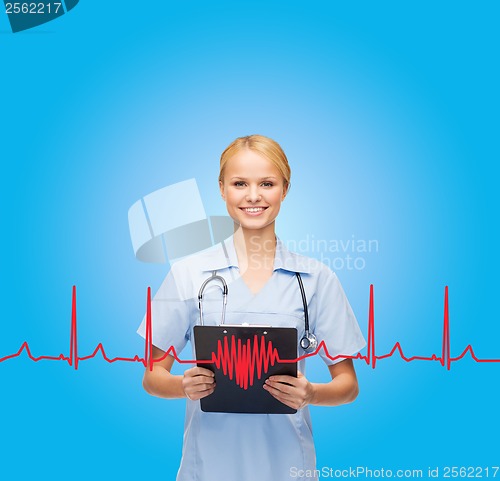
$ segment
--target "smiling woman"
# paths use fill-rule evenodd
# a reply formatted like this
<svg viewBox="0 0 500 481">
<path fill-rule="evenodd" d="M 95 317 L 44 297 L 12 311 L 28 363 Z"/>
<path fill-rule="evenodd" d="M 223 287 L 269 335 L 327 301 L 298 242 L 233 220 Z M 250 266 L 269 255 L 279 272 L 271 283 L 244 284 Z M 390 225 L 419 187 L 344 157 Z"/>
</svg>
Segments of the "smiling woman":
<svg viewBox="0 0 500 481">
<path fill-rule="evenodd" d="M 187 398 L 183 455 L 177 481 L 236 479 L 243 481 L 305 479 L 294 472 L 307 473 L 315 472 L 316 464 L 311 422 L 308 405 L 338 405 L 354 401 L 358 392 L 358 383 L 351 359 L 366 343 L 336 275 L 323 264 L 313 259 L 290 252 L 275 234 L 275 222 L 290 185 L 290 168 L 283 150 L 274 140 L 258 135 L 237 138 L 222 154 L 220 164 L 219 187 L 229 214 L 238 226 L 233 236 L 214 248 L 175 263 L 152 302 L 154 358 L 158 359 L 152 370 L 146 369 L 143 382 L 145 390 L 153 395 L 166 398 Z M 175 358 L 164 354 L 172 345 L 179 354 L 188 341 L 193 339 L 193 330 L 198 318 L 197 289 L 211 272 L 227 278 L 231 295 L 227 297 L 226 318 L 228 324 L 242 325 L 251 316 L 253 323 L 281 327 L 295 327 L 298 332 L 297 358 L 303 356 L 308 348 L 302 342 L 311 333 L 316 341 L 325 343 L 331 358 L 320 352 L 330 372 L 331 381 L 327 383 L 312 383 L 305 377 L 305 359 L 298 361 L 298 376 L 276 375 L 266 379 L 263 388 L 274 398 L 297 412 L 293 414 L 262 414 L 214 413 L 201 411 L 199 400 L 210 395 L 217 389 L 212 371 L 201 367 L 188 368 L 180 377 L 169 373 Z M 216 325 L 220 317 L 220 300 L 217 285 L 214 292 L 206 292 L 205 325 Z M 297 277 L 303 278 L 310 324 L 306 332 L 304 302 L 297 288 Z M 144 321 L 137 332 L 145 337 Z"/>
</svg>

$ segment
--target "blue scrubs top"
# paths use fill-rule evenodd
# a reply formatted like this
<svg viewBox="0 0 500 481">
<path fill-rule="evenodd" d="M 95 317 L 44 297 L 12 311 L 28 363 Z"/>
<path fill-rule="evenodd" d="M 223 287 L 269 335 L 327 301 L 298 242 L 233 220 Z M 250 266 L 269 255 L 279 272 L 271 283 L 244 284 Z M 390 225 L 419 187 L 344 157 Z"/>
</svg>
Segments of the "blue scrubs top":
<svg viewBox="0 0 500 481">
<path fill-rule="evenodd" d="M 356 354 L 366 344 L 355 317 L 337 277 L 327 266 L 317 260 L 290 252 L 278 238 L 277 241 L 273 275 L 257 294 L 253 294 L 240 276 L 233 236 L 217 246 L 174 263 L 152 302 L 152 341 L 155 346 L 166 352 L 173 345 L 178 355 L 193 337 L 193 327 L 199 322 L 198 293 L 201 284 L 215 271 L 226 279 L 228 286 L 226 324 L 257 324 L 298 328 L 298 341 L 304 336 L 304 316 L 302 299 L 295 272 L 301 274 L 307 298 L 309 313 L 310 330 L 317 336 L 318 342 L 324 341 L 331 356 Z M 305 407 L 294 414 L 261 414 L 207 413 L 200 410 L 200 402 L 187 399 L 183 451 L 177 481 L 209 481 L 232 480 L 245 481 L 266 480 L 281 481 L 298 480 L 297 473 L 309 470 L 307 479 L 311 480 L 311 473 L 316 467 L 316 462 L 309 409 Z M 204 325 L 219 325 L 221 320 L 222 296 L 216 281 L 208 284 L 203 297 Z M 327 366 L 339 361 L 333 361 L 319 351 Z M 145 319 L 137 331 L 145 338 Z M 305 375 L 305 360 L 301 360 L 297 368 Z M 303 356 L 304 352 L 298 345 L 298 355 Z"/>
</svg>

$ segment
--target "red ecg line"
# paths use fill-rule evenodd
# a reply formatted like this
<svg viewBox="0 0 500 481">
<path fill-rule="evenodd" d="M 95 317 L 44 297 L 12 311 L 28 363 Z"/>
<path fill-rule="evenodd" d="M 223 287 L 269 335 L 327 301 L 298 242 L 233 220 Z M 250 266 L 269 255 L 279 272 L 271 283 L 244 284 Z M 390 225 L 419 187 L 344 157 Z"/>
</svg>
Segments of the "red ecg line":
<svg viewBox="0 0 500 481">
<path fill-rule="evenodd" d="M 34 363 L 42 360 L 65 361 L 77 371 L 80 362 L 95 358 L 99 352 L 107 363 L 122 362 L 137 362 L 152 370 L 155 363 L 162 361 L 169 355 L 173 356 L 177 362 L 184 364 L 214 363 L 219 370 L 222 365 L 223 372 L 231 377 L 235 375 L 236 382 L 244 388 L 252 384 L 256 369 L 259 380 L 263 369 L 267 373 L 268 364 L 297 362 L 316 355 L 322 350 L 325 357 L 333 361 L 348 359 L 359 359 L 363 361 L 374 369 L 378 360 L 390 358 L 397 353 L 404 362 L 419 361 L 437 361 L 449 371 L 453 362 L 461 361 L 468 353 L 476 363 L 500 363 L 500 359 L 486 359 L 477 357 L 471 345 L 467 345 L 459 356 L 452 357 L 450 350 L 450 329 L 448 295 L 448 286 L 445 287 L 444 300 L 444 314 L 442 348 L 440 357 L 433 353 L 431 357 L 417 356 L 406 357 L 400 344 L 397 341 L 389 353 L 378 356 L 375 351 L 374 290 L 371 284 L 370 290 L 368 325 L 368 343 L 366 356 L 359 353 L 354 356 L 340 354 L 331 356 L 324 341 L 320 342 L 317 349 L 312 353 L 306 354 L 296 359 L 280 359 L 277 352 L 270 342 L 266 348 L 263 339 L 259 349 L 258 342 L 254 337 L 253 347 L 247 340 L 246 345 L 233 346 L 234 338 L 230 347 L 226 338 L 223 346 L 219 341 L 217 353 L 213 353 L 211 360 L 181 360 L 172 345 L 161 358 L 153 359 L 153 351 L 151 302 L 151 288 L 147 288 L 146 330 L 144 357 L 108 357 L 101 342 L 97 345 L 92 354 L 82 357 L 78 356 L 77 329 L 76 286 L 72 290 L 72 299 L 70 345 L 70 355 L 48 356 L 33 356 L 27 342 L 23 343 L 17 352 L 0 358 L 0 363 L 21 356 L 24 351 Z"/>
</svg>

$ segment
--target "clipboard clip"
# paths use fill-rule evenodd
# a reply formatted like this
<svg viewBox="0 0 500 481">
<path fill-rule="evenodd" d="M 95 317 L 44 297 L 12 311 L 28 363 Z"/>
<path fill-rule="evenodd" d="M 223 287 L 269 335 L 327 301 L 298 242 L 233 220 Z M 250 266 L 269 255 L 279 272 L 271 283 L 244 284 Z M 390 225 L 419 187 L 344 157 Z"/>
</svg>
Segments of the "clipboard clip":
<svg viewBox="0 0 500 481">
<path fill-rule="evenodd" d="M 272 325 L 252 324 L 245 322 L 241 323 L 243 324 L 224 324 L 224 327 L 233 327 L 240 328 L 245 327 L 260 328 L 267 329 L 265 328 L 270 328 L 274 327 Z"/>
</svg>

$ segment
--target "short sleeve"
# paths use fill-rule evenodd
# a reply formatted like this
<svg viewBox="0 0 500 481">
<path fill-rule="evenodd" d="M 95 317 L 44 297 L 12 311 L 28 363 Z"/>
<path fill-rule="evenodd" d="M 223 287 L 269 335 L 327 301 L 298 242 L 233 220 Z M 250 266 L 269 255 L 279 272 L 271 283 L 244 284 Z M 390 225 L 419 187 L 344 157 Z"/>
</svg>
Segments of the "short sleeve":
<svg viewBox="0 0 500 481">
<path fill-rule="evenodd" d="M 354 314 L 338 278 L 331 270 L 325 268 L 319 281 L 315 298 L 315 323 L 311 327 L 319 343 L 324 342 L 328 350 L 329 355 L 333 358 L 340 355 L 352 356 L 365 347 L 366 343 Z M 333 360 L 328 357 L 324 351 L 320 349 L 320 355 L 327 365 L 334 364 L 343 360 L 343 358 Z"/>
<path fill-rule="evenodd" d="M 185 298 L 182 294 L 181 284 L 178 275 L 171 269 L 164 280 L 151 302 L 152 328 L 152 344 L 166 352 L 170 347 L 174 347 L 178 355 L 181 352 L 189 339 L 190 325 L 190 304 L 194 301 Z M 145 338 L 146 326 L 146 319 L 144 318 L 137 331 L 138 334 Z"/>
</svg>

